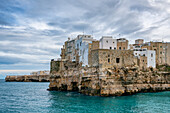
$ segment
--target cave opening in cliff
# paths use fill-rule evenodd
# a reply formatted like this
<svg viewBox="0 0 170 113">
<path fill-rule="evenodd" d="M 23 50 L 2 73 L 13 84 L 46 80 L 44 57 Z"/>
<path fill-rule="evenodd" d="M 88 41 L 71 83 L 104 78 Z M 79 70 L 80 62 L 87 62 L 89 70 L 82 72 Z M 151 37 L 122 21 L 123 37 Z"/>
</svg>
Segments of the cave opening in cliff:
<svg viewBox="0 0 170 113">
<path fill-rule="evenodd" d="M 77 82 L 73 82 L 71 83 L 72 87 L 72 91 L 78 91 L 78 83 Z"/>
</svg>

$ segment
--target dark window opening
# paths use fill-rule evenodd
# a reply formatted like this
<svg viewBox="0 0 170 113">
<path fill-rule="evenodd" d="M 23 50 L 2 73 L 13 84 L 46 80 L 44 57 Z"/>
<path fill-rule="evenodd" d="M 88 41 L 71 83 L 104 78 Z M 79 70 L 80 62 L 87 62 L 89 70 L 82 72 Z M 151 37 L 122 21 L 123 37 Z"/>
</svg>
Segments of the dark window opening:
<svg viewBox="0 0 170 113">
<path fill-rule="evenodd" d="M 110 57 L 108 60 L 108 63 L 110 63 Z"/>
<path fill-rule="evenodd" d="M 112 47 L 109 48 L 112 49 Z"/>
<path fill-rule="evenodd" d="M 107 43 L 109 42 L 107 41 L 106 41 Z"/>
<path fill-rule="evenodd" d="M 121 50 L 121 47 L 119 47 L 119 50 Z"/>
<path fill-rule="evenodd" d="M 125 46 L 123 49 L 125 50 Z"/>
<path fill-rule="evenodd" d="M 116 47 L 113 48 L 116 49 Z"/>
<path fill-rule="evenodd" d="M 120 62 L 120 58 L 116 58 L 116 63 L 119 63 Z"/>
</svg>

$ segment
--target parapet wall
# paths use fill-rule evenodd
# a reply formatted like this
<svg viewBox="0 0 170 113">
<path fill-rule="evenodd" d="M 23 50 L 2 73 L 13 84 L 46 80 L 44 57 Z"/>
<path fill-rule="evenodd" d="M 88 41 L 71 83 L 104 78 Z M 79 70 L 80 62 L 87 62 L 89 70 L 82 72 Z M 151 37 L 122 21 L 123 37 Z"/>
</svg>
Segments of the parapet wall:
<svg viewBox="0 0 170 113">
<path fill-rule="evenodd" d="M 49 90 L 66 91 L 75 91 L 79 92 L 83 94 L 97 96 L 115 96 L 128 95 L 140 92 L 149 92 L 166 91 L 170 91 L 170 72 L 162 72 L 152 71 L 144 72 L 140 71 L 137 69 L 132 67 L 132 68 L 111 69 L 106 69 L 102 71 L 96 68 L 82 68 L 78 70 L 71 70 L 59 71 L 59 72 L 55 74 L 51 74 L 50 81 Z"/>
</svg>

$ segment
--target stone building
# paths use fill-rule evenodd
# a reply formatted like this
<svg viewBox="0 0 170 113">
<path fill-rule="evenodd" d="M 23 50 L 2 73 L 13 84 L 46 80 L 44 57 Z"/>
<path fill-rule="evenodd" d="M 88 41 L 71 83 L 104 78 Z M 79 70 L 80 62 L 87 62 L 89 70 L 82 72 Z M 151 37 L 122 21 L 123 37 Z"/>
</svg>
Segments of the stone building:
<svg viewBox="0 0 170 113">
<path fill-rule="evenodd" d="M 96 49 L 91 51 L 92 65 L 90 66 L 95 67 L 99 67 L 101 69 L 109 68 L 120 67 L 130 67 L 134 65 L 134 58 L 133 51 L 131 50 L 118 50 L 102 49 Z"/>
<path fill-rule="evenodd" d="M 121 39 L 117 39 L 117 49 L 120 50 L 128 50 L 128 48 L 129 44 L 128 46 L 129 41 L 124 38 L 119 38 Z"/>
<path fill-rule="evenodd" d="M 75 61 L 76 52 L 75 49 L 75 43 L 76 39 L 69 40 L 71 39 L 69 38 L 68 37 L 68 41 L 65 42 L 65 47 L 64 45 L 65 49 L 63 48 L 65 52 L 65 58 L 72 61 L 72 60 Z"/>
<path fill-rule="evenodd" d="M 100 49 L 117 49 L 117 40 L 112 38 L 112 36 L 103 36 L 100 40 Z"/>
<path fill-rule="evenodd" d="M 89 65 L 88 64 L 88 55 L 89 51 L 88 48 L 90 43 L 92 43 L 92 41 L 97 41 L 90 35 L 78 35 L 76 39 L 75 48 L 76 49 L 76 53 L 79 57 L 79 62 L 81 62 L 83 66 Z"/>
<path fill-rule="evenodd" d="M 144 68 L 151 67 L 156 68 L 156 55 L 154 50 L 147 50 L 146 48 L 144 49 L 139 49 L 141 48 L 137 49 L 138 48 L 134 49 L 134 57 L 135 55 L 138 59 L 137 65 L 141 68 L 143 69 Z"/>
<path fill-rule="evenodd" d="M 170 42 L 167 42 L 163 43 L 163 63 L 166 64 L 170 65 Z"/>
<path fill-rule="evenodd" d="M 136 49 L 137 47 L 142 49 L 153 50 L 157 53 L 155 53 L 156 55 L 156 64 L 159 65 L 163 65 L 167 64 L 170 65 L 169 59 L 170 51 L 170 44 L 166 42 L 167 43 L 161 42 L 147 42 L 139 45 L 137 44 L 133 44 L 133 49 Z"/>
<path fill-rule="evenodd" d="M 161 42 L 149 42 L 150 50 L 155 50 L 156 52 L 156 64 L 161 65 L 163 65 L 163 43 Z"/>
<path fill-rule="evenodd" d="M 141 45 L 142 43 L 143 45 L 144 40 L 142 39 L 137 39 L 136 41 L 135 39 L 135 44 Z"/>
<path fill-rule="evenodd" d="M 92 64 L 92 56 L 90 55 L 92 55 L 91 52 L 93 50 L 99 49 L 100 47 L 99 46 L 100 42 L 98 41 L 92 41 L 92 43 L 89 43 L 88 50 L 89 50 L 88 53 L 88 66 L 91 66 Z"/>
</svg>

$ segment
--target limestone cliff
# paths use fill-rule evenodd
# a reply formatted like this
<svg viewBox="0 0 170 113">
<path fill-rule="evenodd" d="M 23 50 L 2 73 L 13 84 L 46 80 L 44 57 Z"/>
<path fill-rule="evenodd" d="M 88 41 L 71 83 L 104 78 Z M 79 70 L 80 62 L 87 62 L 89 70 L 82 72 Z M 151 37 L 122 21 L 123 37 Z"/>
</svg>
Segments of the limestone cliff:
<svg viewBox="0 0 170 113">
<path fill-rule="evenodd" d="M 49 82 L 49 80 L 50 76 L 48 75 L 25 75 L 21 76 L 6 76 L 5 81 L 8 82 Z"/>
<path fill-rule="evenodd" d="M 133 68 L 128 68 L 110 69 L 100 70 L 96 68 L 88 68 L 74 69 L 70 69 L 63 71 L 59 71 L 56 73 L 51 73 L 50 81 L 49 90 L 66 91 L 76 91 L 86 95 L 101 96 L 115 96 L 128 95 L 140 92 L 149 92 L 166 91 L 170 91 L 170 72 L 158 72 L 155 70 L 153 71 L 152 69 L 144 72 L 132 67 Z"/>
</svg>

